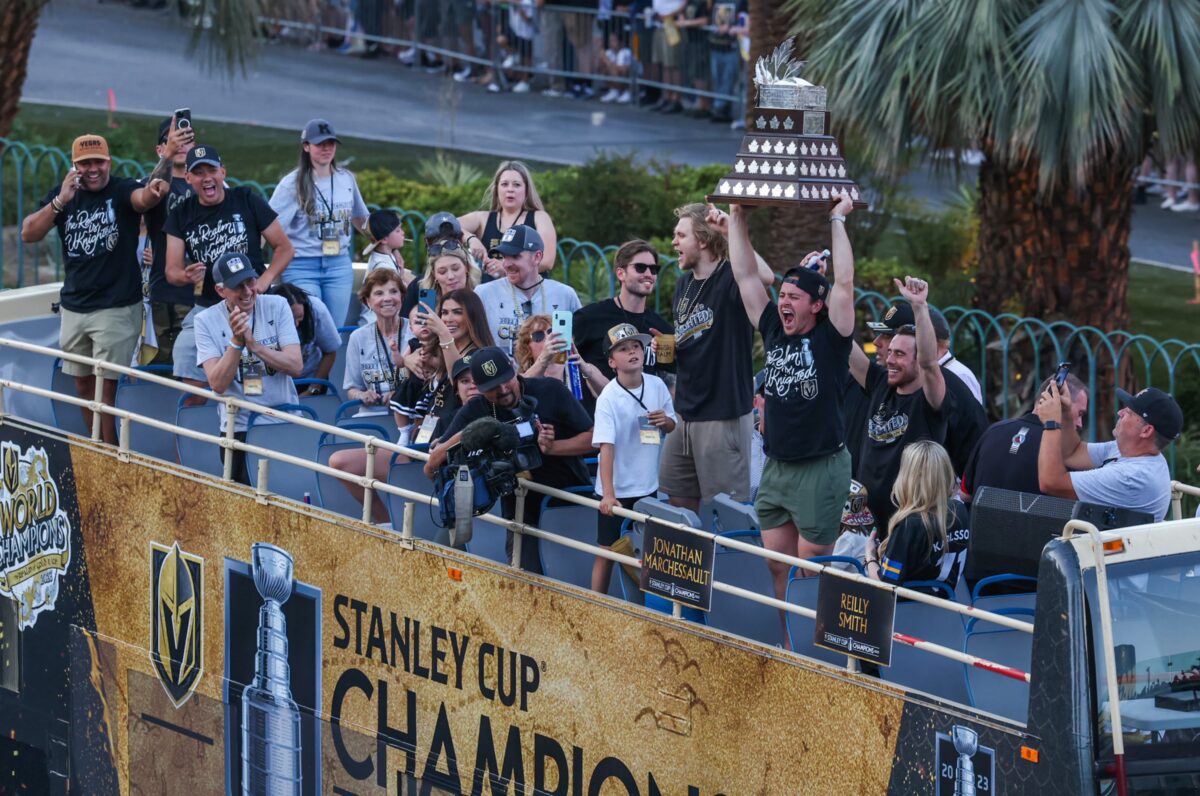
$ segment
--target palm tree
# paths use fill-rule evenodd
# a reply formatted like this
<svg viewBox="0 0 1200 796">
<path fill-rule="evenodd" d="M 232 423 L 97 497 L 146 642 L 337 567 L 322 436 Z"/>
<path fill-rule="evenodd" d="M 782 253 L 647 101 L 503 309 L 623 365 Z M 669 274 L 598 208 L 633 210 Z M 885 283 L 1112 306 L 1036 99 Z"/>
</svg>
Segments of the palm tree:
<svg viewBox="0 0 1200 796">
<path fill-rule="evenodd" d="M 47 0 L 0 0 L 2 4 L 0 11 L 0 138 L 9 135 L 17 112 L 23 84 L 26 76 L 28 58 L 40 13 Z"/>
<path fill-rule="evenodd" d="M 1017 309 L 1037 318 L 1065 317 L 1104 329 L 1124 328 L 1128 321 L 1126 298 L 1134 174 L 1156 139 L 1164 153 L 1192 152 L 1200 140 L 1200 0 L 778 0 L 760 0 L 759 5 L 782 5 L 808 42 L 809 78 L 828 86 L 832 111 L 868 144 L 865 154 L 882 171 L 901 161 L 919 140 L 927 151 L 980 149 L 984 156 L 979 176 L 979 303 L 988 310 Z"/>
</svg>

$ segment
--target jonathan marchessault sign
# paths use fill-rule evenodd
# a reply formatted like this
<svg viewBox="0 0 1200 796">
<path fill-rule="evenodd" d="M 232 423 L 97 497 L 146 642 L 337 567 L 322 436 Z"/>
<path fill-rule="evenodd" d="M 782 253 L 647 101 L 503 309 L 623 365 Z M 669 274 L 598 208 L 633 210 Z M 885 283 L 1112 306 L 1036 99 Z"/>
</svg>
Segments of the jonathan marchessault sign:
<svg viewBox="0 0 1200 796">
<path fill-rule="evenodd" d="M 711 608 L 715 545 L 713 538 L 686 532 L 649 520 L 645 527 L 642 567 L 640 571 L 640 589 L 686 606 L 706 611 Z"/>
<path fill-rule="evenodd" d="M 823 571 L 819 576 L 814 644 L 883 666 L 890 666 L 896 599 L 895 591 L 851 580 Z"/>
</svg>

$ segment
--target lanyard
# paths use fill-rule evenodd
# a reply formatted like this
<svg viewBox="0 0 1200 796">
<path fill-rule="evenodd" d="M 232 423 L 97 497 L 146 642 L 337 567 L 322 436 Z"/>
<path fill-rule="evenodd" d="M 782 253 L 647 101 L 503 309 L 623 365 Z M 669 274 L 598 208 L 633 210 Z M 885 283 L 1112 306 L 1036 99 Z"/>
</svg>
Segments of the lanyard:
<svg viewBox="0 0 1200 796">
<path fill-rule="evenodd" d="M 526 316 L 521 302 L 518 302 L 516 290 L 510 281 L 510 291 L 514 305 L 514 312 L 520 325 Z M 543 277 L 539 283 L 540 287 L 541 299 L 543 312 L 546 306 L 545 289 L 545 278 Z M 533 301 L 530 297 L 530 315 L 536 314 L 533 311 Z"/>
<path fill-rule="evenodd" d="M 642 399 L 644 396 L 646 388 L 646 382 L 643 377 L 640 394 L 636 395 L 617 380 L 617 384 L 645 410 L 649 412 Z"/>
<path fill-rule="evenodd" d="M 329 199 L 327 200 L 314 180 L 314 188 L 319 198 L 326 208 L 328 219 L 330 221 L 334 220 L 333 208 L 331 203 L 334 195 L 334 178 L 333 171 L 331 168 L 330 179 Z"/>
<path fill-rule="evenodd" d="M 385 373 L 389 375 L 389 386 L 395 387 L 398 381 L 398 368 L 392 359 L 388 345 L 381 332 L 377 323 L 375 329 L 375 341 L 377 358 L 383 368 Z"/>
</svg>

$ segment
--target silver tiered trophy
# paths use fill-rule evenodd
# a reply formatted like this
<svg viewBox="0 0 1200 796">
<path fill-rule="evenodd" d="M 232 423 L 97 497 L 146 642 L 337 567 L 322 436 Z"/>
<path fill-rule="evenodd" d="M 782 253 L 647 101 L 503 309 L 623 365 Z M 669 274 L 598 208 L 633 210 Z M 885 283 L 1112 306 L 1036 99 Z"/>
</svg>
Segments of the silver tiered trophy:
<svg viewBox="0 0 1200 796">
<path fill-rule="evenodd" d="M 972 758 L 978 750 L 978 735 L 973 729 L 959 725 L 954 725 L 951 729 L 951 739 L 958 756 L 955 771 L 955 777 L 954 796 L 976 796 L 975 773 Z"/>
<path fill-rule="evenodd" d="M 858 187 L 849 176 L 839 143 L 830 133 L 830 115 L 826 108 L 826 89 L 801 79 L 799 73 L 803 63 L 792 59 L 794 41 L 788 38 L 769 56 L 759 59 L 754 72 L 758 103 L 750 120 L 733 168 L 718 184 L 715 192 L 707 196 L 707 201 L 753 205 L 791 206 L 813 204 L 826 208 L 843 193 L 849 194 L 856 208 L 868 206 Z"/>
<path fill-rule="evenodd" d="M 254 681 L 242 691 L 242 792 L 247 796 L 276 796 L 301 793 L 300 712 L 291 695 L 286 621 L 281 608 L 293 590 L 293 560 L 285 550 L 267 543 L 255 543 L 252 549 L 252 568 L 254 583 L 264 602 L 260 609 L 257 636 Z"/>
</svg>

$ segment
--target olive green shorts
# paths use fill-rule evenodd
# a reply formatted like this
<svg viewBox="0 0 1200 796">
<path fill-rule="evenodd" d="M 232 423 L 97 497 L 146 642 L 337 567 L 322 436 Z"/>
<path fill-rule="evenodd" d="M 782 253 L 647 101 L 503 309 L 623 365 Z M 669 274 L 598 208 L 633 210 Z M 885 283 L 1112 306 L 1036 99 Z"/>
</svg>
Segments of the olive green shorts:
<svg viewBox="0 0 1200 796">
<path fill-rule="evenodd" d="M 768 458 L 762 475 L 755 505 L 762 529 L 781 527 L 791 521 L 805 539 L 815 545 L 832 545 L 839 534 L 842 512 L 849 493 L 851 477 L 851 457 L 844 447 L 831 455 L 801 462 L 784 462 Z"/>
</svg>

